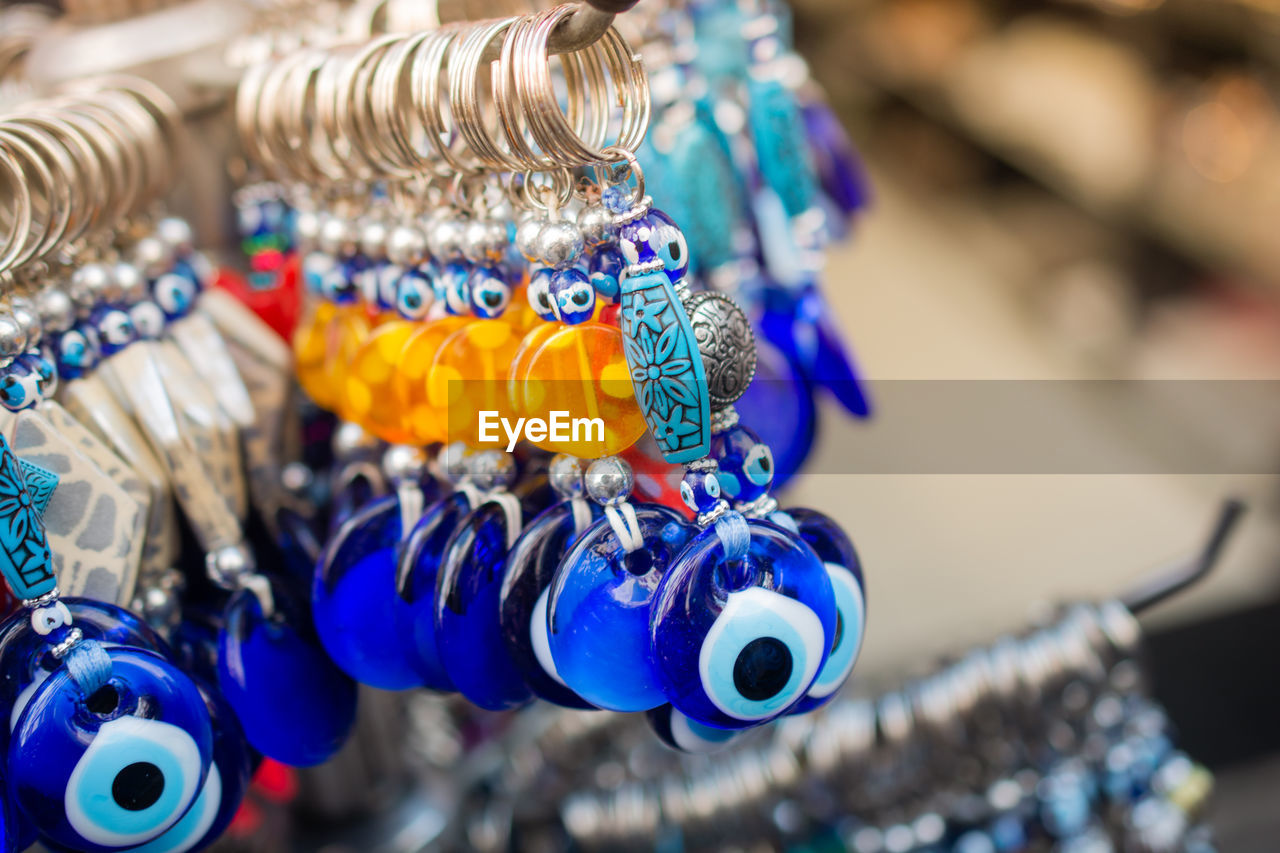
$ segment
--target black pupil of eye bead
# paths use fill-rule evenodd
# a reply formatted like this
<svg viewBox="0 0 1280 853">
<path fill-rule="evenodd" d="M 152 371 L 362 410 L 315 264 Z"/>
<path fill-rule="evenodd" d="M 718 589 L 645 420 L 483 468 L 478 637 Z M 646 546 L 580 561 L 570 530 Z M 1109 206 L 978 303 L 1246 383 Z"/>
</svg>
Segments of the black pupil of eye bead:
<svg viewBox="0 0 1280 853">
<path fill-rule="evenodd" d="M 574 302 L 579 305 L 586 305 L 589 300 L 589 294 L 585 291 L 580 291 L 574 294 L 573 299 Z"/>
<path fill-rule="evenodd" d="M 121 769 L 116 775 L 112 783 L 112 797 L 121 808 L 131 811 L 140 811 L 149 807 L 159 800 L 163 792 L 165 784 L 164 774 L 157 766 L 148 762 L 135 762 Z"/>
<path fill-rule="evenodd" d="M 837 610 L 837 616 L 836 627 L 833 640 L 830 651 L 833 652 L 839 645 L 842 639 L 843 631 L 844 627 L 842 614 Z"/>
<path fill-rule="evenodd" d="M 405 296 L 404 301 L 407 307 L 411 308 L 417 308 L 421 301 L 419 296 L 413 292 Z"/>
<path fill-rule="evenodd" d="M 771 459 L 766 455 L 760 457 L 759 464 L 761 470 L 766 473 L 770 472 L 771 466 Z"/>
<path fill-rule="evenodd" d="M 493 307 L 498 306 L 502 300 L 502 294 L 497 291 L 490 291 L 483 294 L 483 299 L 486 305 Z"/>
<path fill-rule="evenodd" d="M 681 250 L 678 241 L 671 241 L 668 245 L 668 252 L 673 262 L 678 262 L 681 257 Z"/>
<path fill-rule="evenodd" d="M 785 687 L 791 676 L 793 665 L 792 656 L 784 642 L 772 637 L 760 637 L 747 644 L 739 653 L 734 665 L 733 675 L 735 687 L 741 696 L 752 701 L 762 701 L 774 697 Z"/>
</svg>

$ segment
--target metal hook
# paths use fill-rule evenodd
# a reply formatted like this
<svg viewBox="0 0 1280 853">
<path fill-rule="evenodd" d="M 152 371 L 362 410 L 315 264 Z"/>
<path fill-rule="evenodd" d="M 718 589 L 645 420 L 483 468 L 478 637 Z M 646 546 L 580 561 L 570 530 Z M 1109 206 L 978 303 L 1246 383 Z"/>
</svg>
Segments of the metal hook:
<svg viewBox="0 0 1280 853">
<path fill-rule="evenodd" d="M 1136 615 L 1168 599 L 1206 577 L 1215 567 L 1227 542 L 1248 506 L 1240 499 L 1231 498 L 1224 502 L 1207 542 L 1195 557 L 1183 561 L 1171 568 L 1163 570 L 1138 584 L 1120 599 L 1130 612 Z"/>
</svg>

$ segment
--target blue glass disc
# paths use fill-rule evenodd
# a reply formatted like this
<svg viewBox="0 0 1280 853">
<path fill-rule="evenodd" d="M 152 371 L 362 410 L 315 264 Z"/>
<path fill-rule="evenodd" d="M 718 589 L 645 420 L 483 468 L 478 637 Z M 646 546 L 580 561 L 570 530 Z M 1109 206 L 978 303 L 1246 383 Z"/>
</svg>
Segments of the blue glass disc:
<svg viewBox="0 0 1280 853">
<path fill-rule="evenodd" d="M 779 489 L 800 469 L 812 448 L 816 434 L 817 414 L 812 389 L 796 363 L 772 341 L 766 324 L 762 321 L 757 339 L 757 364 L 756 375 L 744 394 L 735 404 L 742 423 L 748 426 L 772 449 L 775 471 L 772 489 Z"/>
<path fill-rule="evenodd" d="M 401 516 L 398 498 L 393 495 L 377 500 L 350 518 L 333 536 L 324 551 L 312 587 L 313 620 L 321 643 L 337 665 L 357 681 L 387 690 L 402 690 L 424 685 L 413 644 L 413 615 L 396 594 L 397 549 L 401 538 Z"/>
<path fill-rule="evenodd" d="M 108 686 L 85 698 L 64 666 L 47 677 L 32 694 L 17 717 L 7 756 L 8 791 L 37 831 L 55 845 L 89 853 L 141 845 L 165 832 L 186 814 L 198 796 L 212 761 L 213 737 L 208 709 L 194 682 L 158 655 L 140 649 L 106 647 L 112 671 Z"/>
<path fill-rule="evenodd" d="M 336 666 L 313 639 L 301 633 L 283 617 L 283 607 L 276 618 L 265 618 L 258 598 L 246 589 L 234 594 L 226 606 L 224 627 L 219 640 L 218 684 L 239 719 L 249 743 L 260 753 L 290 766 L 312 766 L 328 759 L 344 744 L 356 717 L 356 684 Z"/>
<path fill-rule="evenodd" d="M 549 649 L 547 615 L 550 584 L 562 558 L 576 537 L 572 502 L 566 501 L 549 507 L 526 526 L 507 557 L 500 595 L 499 616 L 508 651 L 527 684 L 539 698 L 565 707 L 589 709 L 594 707 L 564 685 L 555 672 Z M 600 518 L 600 510 L 596 504 L 589 503 L 592 519 Z"/>
<path fill-rule="evenodd" d="M 711 727 L 735 729 L 758 725 L 782 715 L 803 698 L 822 668 L 837 633 L 837 610 L 831 581 L 819 557 L 798 537 L 767 521 L 747 520 L 751 541 L 743 559 L 726 561 L 723 545 L 714 527 L 704 530 L 681 552 L 661 582 L 653 610 L 651 633 L 653 653 L 664 690 L 672 706 L 695 722 Z"/>
<path fill-rule="evenodd" d="M 456 690 L 445 666 L 437 640 L 435 624 L 435 600 L 438 572 L 445 548 L 454 531 L 471 510 L 470 501 L 464 493 L 455 493 L 428 507 L 406 540 L 399 559 L 398 576 L 399 596 L 410 609 L 413 639 L 418 667 L 426 686 L 441 691 Z"/>
<path fill-rule="evenodd" d="M 573 691 L 593 705 L 615 711 L 645 711 L 667 702 L 649 645 L 650 608 L 665 573 L 694 531 L 678 512 L 656 504 L 633 504 L 644 543 L 643 549 L 627 554 L 608 520 L 602 519 L 589 528 L 564 557 L 553 579 L 548 602 L 550 652 L 561 680 Z"/>
<path fill-rule="evenodd" d="M 520 706 L 531 700 L 533 695 L 507 650 L 499 621 L 499 600 L 508 542 L 508 517 L 502 505 L 488 501 L 471 512 L 456 530 L 445 549 L 437 579 L 435 607 L 436 640 L 443 663 L 457 689 L 473 703 L 488 710 L 502 710 Z"/>
</svg>

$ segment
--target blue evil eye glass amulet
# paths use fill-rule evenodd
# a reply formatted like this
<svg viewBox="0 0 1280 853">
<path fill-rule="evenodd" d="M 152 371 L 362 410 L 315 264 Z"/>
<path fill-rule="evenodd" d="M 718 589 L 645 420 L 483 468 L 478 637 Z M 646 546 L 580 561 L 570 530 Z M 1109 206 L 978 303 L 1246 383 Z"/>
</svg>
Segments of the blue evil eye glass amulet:
<svg viewBox="0 0 1280 853">
<path fill-rule="evenodd" d="M 696 723 L 719 728 L 747 728 L 777 718 L 803 699 L 820 671 L 836 638 L 837 618 L 835 598 L 826 569 L 810 547 L 790 533 L 768 522 L 746 520 L 751 539 L 743 558 L 726 560 L 724 545 L 715 527 L 708 528 L 691 541 L 662 579 L 653 611 L 651 626 L 652 651 L 669 703 Z"/>
</svg>

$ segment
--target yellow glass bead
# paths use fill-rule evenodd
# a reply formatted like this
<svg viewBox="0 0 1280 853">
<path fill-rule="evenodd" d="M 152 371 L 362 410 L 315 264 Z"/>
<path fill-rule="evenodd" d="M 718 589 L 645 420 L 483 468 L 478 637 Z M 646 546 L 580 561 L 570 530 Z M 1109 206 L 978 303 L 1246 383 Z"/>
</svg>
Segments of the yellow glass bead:
<svg viewBox="0 0 1280 853">
<path fill-rule="evenodd" d="M 316 300 L 296 328 L 292 340 L 296 374 L 301 387 L 308 396 L 320 406 L 328 408 L 325 401 L 331 401 L 334 389 L 326 388 L 324 382 L 324 367 L 330 332 L 338 306 L 328 301 Z"/>
<path fill-rule="evenodd" d="M 619 328 L 595 320 L 576 325 L 545 324 L 527 335 L 513 362 L 509 385 L 513 410 L 523 417 L 538 418 L 552 425 L 552 412 L 566 412 L 570 423 L 559 436 L 549 430 L 546 440 L 532 440 L 539 447 L 588 459 L 619 453 L 634 444 L 646 430 L 645 421 L 634 396 Z M 573 422 L 581 418 L 602 420 L 603 436 L 596 427 Z"/>
<path fill-rule="evenodd" d="M 371 334 L 376 318 L 362 304 L 339 305 L 330 327 L 322 372 L 326 401 L 316 401 L 330 411 L 341 413 L 344 409 L 342 395 L 346 385 L 345 380 L 347 371 L 356 354 Z"/>
<path fill-rule="evenodd" d="M 522 342 L 513 322 L 504 318 L 480 319 L 457 330 L 440 345 L 426 378 L 427 398 L 431 405 L 446 411 L 447 442 L 462 441 L 475 448 L 486 446 L 507 446 L 500 429 L 496 431 L 499 441 L 482 442 L 481 437 L 481 412 L 494 412 L 498 418 L 511 418 L 512 412 L 508 397 L 506 380 L 511 362 Z"/>
<path fill-rule="evenodd" d="M 424 445 L 444 441 L 447 433 L 446 411 L 443 406 L 434 406 L 428 398 L 426 378 L 440 345 L 460 328 L 475 321 L 475 317 L 469 316 L 447 316 L 419 325 L 400 352 L 393 381 L 394 399 L 404 413 L 404 426 L 413 437 L 412 443 Z"/>
<path fill-rule="evenodd" d="M 395 383 L 401 355 L 411 337 L 422 326 L 418 322 L 399 319 L 379 325 L 356 352 L 347 371 L 341 413 L 344 418 L 357 423 L 383 440 L 392 443 L 412 443 L 415 437 L 406 425 L 406 412 L 396 395 Z"/>
</svg>

